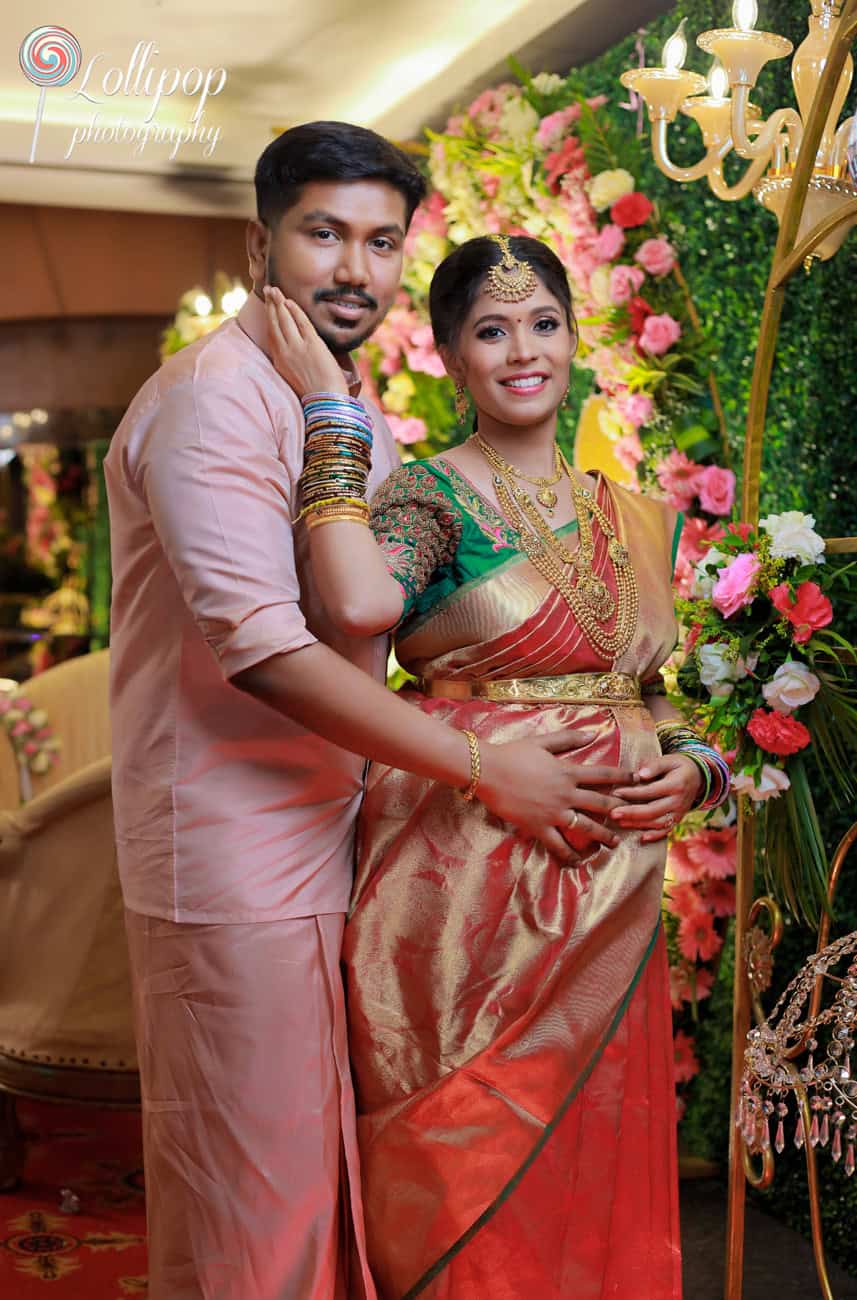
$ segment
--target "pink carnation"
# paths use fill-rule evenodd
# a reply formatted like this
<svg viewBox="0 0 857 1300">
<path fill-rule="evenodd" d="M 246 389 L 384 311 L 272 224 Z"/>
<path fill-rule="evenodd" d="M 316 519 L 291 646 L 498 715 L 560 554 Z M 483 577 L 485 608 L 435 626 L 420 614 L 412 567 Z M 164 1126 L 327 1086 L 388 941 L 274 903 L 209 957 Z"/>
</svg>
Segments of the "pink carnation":
<svg viewBox="0 0 857 1300">
<path fill-rule="evenodd" d="M 417 417 L 402 417 L 390 412 L 385 412 L 385 418 L 396 442 L 405 445 L 410 445 L 425 440 L 428 433 L 427 425 L 423 420 Z"/>
<path fill-rule="evenodd" d="M 637 465 L 644 459 L 644 450 L 638 433 L 634 431 L 621 437 L 614 446 L 614 452 L 617 459 L 623 467 L 632 472 L 636 470 Z"/>
<path fill-rule="evenodd" d="M 612 223 L 607 223 L 600 231 L 592 247 L 592 251 L 595 256 L 602 263 L 613 261 L 623 249 L 625 242 L 625 234 L 621 228 Z"/>
<path fill-rule="evenodd" d="M 420 324 L 410 332 L 409 346 L 405 345 L 405 353 L 408 364 L 412 371 L 425 373 L 437 378 L 442 378 L 446 373 L 443 363 L 434 346 L 434 341 L 431 326 L 427 324 Z"/>
<path fill-rule="evenodd" d="M 683 452 L 675 449 L 656 466 L 656 476 L 669 501 L 676 509 L 686 510 L 697 494 L 701 472 L 701 467 Z"/>
<path fill-rule="evenodd" d="M 712 592 L 712 603 L 726 618 L 730 618 L 742 608 L 752 603 L 761 566 L 757 557 L 750 553 L 744 553 L 739 555 L 720 571 Z"/>
<path fill-rule="evenodd" d="M 637 428 L 647 424 L 651 420 L 654 409 L 654 400 L 647 394 L 635 393 L 619 397 L 617 404 L 623 419 Z"/>
<path fill-rule="evenodd" d="M 544 117 L 541 121 L 536 133 L 536 143 L 543 149 L 553 149 L 561 138 L 570 124 L 580 116 L 580 107 L 577 103 Z"/>
<path fill-rule="evenodd" d="M 711 465 L 702 470 L 699 483 L 699 495 L 701 508 L 709 514 L 724 516 L 731 513 L 735 499 L 736 477 L 734 471 L 715 465 Z"/>
<path fill-rule="evenodd" d="M 636 293 L 645 278 L 644 272 L 638 268 L 620 264 L 611 270 L 609 291 L 612 301 L 618 305 L 628 302 Z"/>
<path fill-rule="evenodd" d="M 663 276 L 671 271 L 675 263 L 675 251 L 670 243 L 666 239 L 660 238 L 647 239 L 638 249 L 635 258 L 648 274 L 655 276 Z"/>
<path fill-rule="evenodd" d="M 642 350 L 656 356 L 660 356 L 670 349 L 679 339 L 682 332 L 680 325 L 669 313 L 647 316 L 640 338 L 640 346 Z"/>
</svg>

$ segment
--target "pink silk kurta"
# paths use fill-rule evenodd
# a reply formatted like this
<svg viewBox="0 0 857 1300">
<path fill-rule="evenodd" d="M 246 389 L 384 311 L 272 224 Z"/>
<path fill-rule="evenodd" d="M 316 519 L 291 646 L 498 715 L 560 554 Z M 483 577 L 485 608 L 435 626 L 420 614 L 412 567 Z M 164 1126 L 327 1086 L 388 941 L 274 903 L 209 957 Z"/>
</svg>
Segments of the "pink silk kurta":
<svg viewBox="0 0 857 1300">
<path fill-rule="evenodd" d="M 363 763 L 231 686 L 229 677 L 277 653 L 296 652 L 320 639 L 382 681 L 387 654 L 384 639 L 348 641 L 328 624 L 313 586 L 303 536 L 291 532 L 305 434 L 300 404 L 266 355 L 267 316 L 253 294 L 236 319 L 168 361 L 140 390 L 114 437 L 106 462 L 114 577 L 111 656 L 115 823 L 132 963 L 143 1100 L 150 1257 L 149 1300 L 340 1300 L 375 1295 L 365 1260 L 351 1082 L 347 1060 L 338 946 L 351 885 L 354 824 L 362 792 Z M 373 487 L 399 462 L 391 434 L 374 409 Z"/>
</svg>

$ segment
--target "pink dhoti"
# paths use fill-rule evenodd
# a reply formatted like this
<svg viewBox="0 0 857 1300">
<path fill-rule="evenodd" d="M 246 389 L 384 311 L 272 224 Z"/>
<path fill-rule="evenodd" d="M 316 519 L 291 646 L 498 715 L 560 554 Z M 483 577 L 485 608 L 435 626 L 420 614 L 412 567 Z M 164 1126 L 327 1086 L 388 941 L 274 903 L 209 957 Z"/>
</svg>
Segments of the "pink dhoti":
<svg viewBox="0 0 857 1300">
<path fill-rule="evenodd" d="M 132 965 L 143 1101 L 143 1128 L 150 1258 L 148 1300 L 376 1300 L 365 1254 L 353 1096 L 348 1064 L 344 1002 L 339 957 L 344 918 L 340 913 L 280 921 L 239 924 L 176 923 L 127 911 L 126 920 Z"/>
</svg>

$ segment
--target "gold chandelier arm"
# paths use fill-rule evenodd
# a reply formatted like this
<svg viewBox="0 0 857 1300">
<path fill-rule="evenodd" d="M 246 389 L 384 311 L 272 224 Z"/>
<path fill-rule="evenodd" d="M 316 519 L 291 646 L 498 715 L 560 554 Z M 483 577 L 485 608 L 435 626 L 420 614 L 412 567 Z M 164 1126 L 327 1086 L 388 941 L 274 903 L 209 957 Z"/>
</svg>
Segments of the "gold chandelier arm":
<svg viewBox="0 0 857 1300">
<path fill-rule="evenodd" d="M 652 144 L 654 160 L 661 171 L 671 179 L 679 182 L 688 183 L 704 178 L 721 162 L 732 146 L 732 142 L 728 138 L 709 148 L 701 161 L 689 168 L 680 168 L 670 160 L 668 153 L 667 139 L 668 121 L 661 119 L 653 123 Z"/>
<path fill-rule="evenodd" d="M 788 139 L 788 156 L 791 163 L 796 160 L 803 136 L 803 124 L 797 112 L 789 107 L 775 111 L 764 123 L 755 122 L 748 113 L 750 90 L 748 86 L 740 85 L 733 88 L 732 103 L 731 131 L 735 149 L 739 156 L 746 159 L 768 158 L 777 145 L 777 137 L 784 133 Z M 752 140 L 748 130 L 751 126 L 756 137 Z"/>
<path fill-rule="evenodd" d="M 742 178 L 731 186 L 725 182 L 722 172 L 722 168 L 718 165 L 709 173 L 708 182 L 713 193 L 720 199 L 730 201 L 742 199 L 749 193 L 765 172 L 769 161 L 767 157 L 762 157 L 752 161 L 748 166 Z"/>
</svg>

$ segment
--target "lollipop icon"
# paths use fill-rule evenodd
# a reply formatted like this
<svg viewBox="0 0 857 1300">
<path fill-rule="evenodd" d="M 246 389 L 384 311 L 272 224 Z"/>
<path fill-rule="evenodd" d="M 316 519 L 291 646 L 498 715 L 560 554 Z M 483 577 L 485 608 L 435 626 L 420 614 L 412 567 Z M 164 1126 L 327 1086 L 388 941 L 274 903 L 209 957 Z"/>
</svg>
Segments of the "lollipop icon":
<svg viewBox="0 0 857 1300">
<path fill-rule="evenodd" d="M 34 29 L 26 36 L 20 47 L 19 62 L 24 75 L 40 89 L 29 161 L 34 163 L 39 132 L 44 110 L 47 88 L 65 86 L 78 72 L 82 57 L 81 47 L 75 36 L 66 29 L 56 26 L 45 26 Z"/>
</svg>

